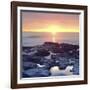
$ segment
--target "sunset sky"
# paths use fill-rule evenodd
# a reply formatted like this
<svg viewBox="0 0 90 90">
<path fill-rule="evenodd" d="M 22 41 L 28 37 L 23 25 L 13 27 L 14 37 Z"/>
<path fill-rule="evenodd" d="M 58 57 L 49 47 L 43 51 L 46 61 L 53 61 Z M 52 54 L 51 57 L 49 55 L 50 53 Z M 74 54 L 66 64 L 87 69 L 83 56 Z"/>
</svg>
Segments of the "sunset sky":
<svg viewBox="0 0 90 90">
<path fill-rule="evenodd" d="M 66 14 L 62 13 L 51 13 L 37 12 L 30 12 L 22 11 L 22 31 L 25 32 L 50 32 L 54 33 L 59 32 L 79 32 L 79 15 L 77 14 L 70 14 L 64 13 Z"/>
</svg>

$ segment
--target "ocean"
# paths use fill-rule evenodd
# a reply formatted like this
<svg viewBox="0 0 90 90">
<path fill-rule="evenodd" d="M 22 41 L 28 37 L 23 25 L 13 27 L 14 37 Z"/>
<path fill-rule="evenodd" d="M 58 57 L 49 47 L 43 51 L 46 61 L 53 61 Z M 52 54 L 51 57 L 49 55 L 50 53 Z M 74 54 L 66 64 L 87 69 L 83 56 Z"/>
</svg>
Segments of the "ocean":
<svg viewBox="0 0 90 90">
<path fill-rule="evenodd" d="M 59 32 L 54 34 L 56 35 L 54 35 L 50 32 L 22 32 L 22 38 L 21 36 L 22 40 L 22 46 L 30 46 L 41 45 L 45 42 L 50 42 L 63 43 L 67 43 L 77 45 L 79 45 L 79 33 L 75 32 L 69 32 L 71 33 L 67 32 Z"/>
</svg>

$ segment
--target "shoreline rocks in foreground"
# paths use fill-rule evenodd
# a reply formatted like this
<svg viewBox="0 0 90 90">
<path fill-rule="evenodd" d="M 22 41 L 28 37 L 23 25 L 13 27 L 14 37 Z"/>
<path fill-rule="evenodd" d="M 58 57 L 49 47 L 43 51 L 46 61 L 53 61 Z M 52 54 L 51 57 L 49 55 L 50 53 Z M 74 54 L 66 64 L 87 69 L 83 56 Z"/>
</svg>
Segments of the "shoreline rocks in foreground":
<svg viewBox="0 0 90 90">
<path fill-rule="evenodd" d="M 73 66 L 73 69 L 69 71 L 74 73 L 72 74 L 75 75 L 79 75 L 79 45 L 75 45 L 64 43 L 58 44 L 60 43 L 46 42 L 44 44 L 31 47 L 22 47 L 22 70 L 23 68 L 22 73 L 22 77 L 45 77 L 52 76 L 50 72 L 50 69 L 55 66 L 58 66 L 60 70 L 64 70 L 69 66 Z"/>
</svg>

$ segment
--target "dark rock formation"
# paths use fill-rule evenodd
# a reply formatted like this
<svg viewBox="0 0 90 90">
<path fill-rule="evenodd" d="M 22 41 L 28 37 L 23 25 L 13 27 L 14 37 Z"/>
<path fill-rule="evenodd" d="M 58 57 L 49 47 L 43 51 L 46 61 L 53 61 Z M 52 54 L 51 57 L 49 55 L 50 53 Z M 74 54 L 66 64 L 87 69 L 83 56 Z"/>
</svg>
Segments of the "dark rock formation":
<svg viewBox="0 0 90 90">
<path fill-rule="evenodd" d="M 58 43 L 50 42 L 46 42 L 42 45 L 50 46 L 53 47 L 51 46 L 55 47 L 59 47 L 59 44 Z"/>
<path fill-rule="evenodd" d="M 78 45 L 74 45 L 65 43 L 57 44 L 59 43 L 48 42 L 46 42 L 42 45 L 30 47 L 23 47 L 22 51 L 23 50 L 22 58 L 23 60 L 22 64 L 23 66 L 22 65 L 24 72 L 23 70 L 22 76 L 25 77 L 40 77 L 49 76 L 51 75 L 49 71 L 50 69 L 51 68 L 55 66 L 58 66 L 60 69 L 65 70 L 67 66 L 69 66 L 73 65 L 73 69 L 70 71 L 73 72 L 74 75 L 79 75 L 79 47 Z"/>
<path fill-rule="evenodd" d="M 50 54 L 48 50 L 44 49 L 41 49 L 37 51 L 38 52 L 34 54 L 37 56 L 42 56 L 40 57 L 47 56 Z"/>
</svg>

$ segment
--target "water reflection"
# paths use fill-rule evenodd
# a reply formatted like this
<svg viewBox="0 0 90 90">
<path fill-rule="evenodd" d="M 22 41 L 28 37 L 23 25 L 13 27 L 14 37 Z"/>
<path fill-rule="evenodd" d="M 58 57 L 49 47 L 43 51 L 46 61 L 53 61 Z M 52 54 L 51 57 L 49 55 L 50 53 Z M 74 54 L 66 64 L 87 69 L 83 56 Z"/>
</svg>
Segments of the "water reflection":
<svg viewBox="0 0 90 90">
<path fill-rule="evenodd" d="M 56 42 L 56 39 L 54 35 L 52 38 L 53 43 L 54 42 Z"/>
<path fill-rule="evenodd" d="M 56 42 L 56 32 L 53 32 L 52 35 L 52 42 Z"/>
</svg>

